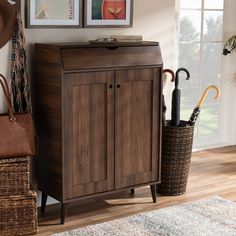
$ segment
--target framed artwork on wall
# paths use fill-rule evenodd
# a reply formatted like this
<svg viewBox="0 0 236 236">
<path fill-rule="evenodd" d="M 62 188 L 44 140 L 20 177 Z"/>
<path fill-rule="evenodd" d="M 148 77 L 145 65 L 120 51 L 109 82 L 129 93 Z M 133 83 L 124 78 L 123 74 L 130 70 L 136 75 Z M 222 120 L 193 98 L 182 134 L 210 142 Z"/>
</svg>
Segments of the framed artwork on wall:
<svg viewBox="0 0 236 236">
<path fill-rule="evenodd" d="M 29 28 L 63 28 L 82 27 L 82 0 L 27 0 L 27 9 L 26 16 L 27 20 L 26 25 Z"/>
<path fill-rule="evenodd" d="M 93 28 L 100 27 L 104 27 L 102 28 L 109 27 L 132 27 L 133 21 L 133 0 L 87 0 L 85 2 L 84 25 L 86 27 L 95 27 Z"/>
</svg>

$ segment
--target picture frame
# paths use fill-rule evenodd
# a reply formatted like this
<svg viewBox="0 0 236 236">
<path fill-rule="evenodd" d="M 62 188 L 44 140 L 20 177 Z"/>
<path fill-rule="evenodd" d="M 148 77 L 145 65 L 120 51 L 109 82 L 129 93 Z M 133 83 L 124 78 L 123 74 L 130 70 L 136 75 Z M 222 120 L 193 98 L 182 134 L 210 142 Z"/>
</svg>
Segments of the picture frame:
<svg viewBox="0 0 236 236">
<path fill-rule="evenodd" d="M 29 28 L 79 28 L 83 26 L 82 20 L 83 10 L 82 0 L 66 0 L 62 1 L 54 0 L 26 0 L 26 27 Z"/>
<path fill-rule="evenodd" d="M 87 0 L 85 1 L 84 12 L 84 27 L 87 28 L 120 28 L 120 27 L 124 28 L 128 28 L 133 26 L 133 0 L 116 0 L 118 1 L 112 0 Z"/>
<path fill-rule="evenodd" d="M 9 3 L 16 6 L 17 9 L 20 13 L 21 9 L 21 0 L 8 0 Z"/>
</svg>

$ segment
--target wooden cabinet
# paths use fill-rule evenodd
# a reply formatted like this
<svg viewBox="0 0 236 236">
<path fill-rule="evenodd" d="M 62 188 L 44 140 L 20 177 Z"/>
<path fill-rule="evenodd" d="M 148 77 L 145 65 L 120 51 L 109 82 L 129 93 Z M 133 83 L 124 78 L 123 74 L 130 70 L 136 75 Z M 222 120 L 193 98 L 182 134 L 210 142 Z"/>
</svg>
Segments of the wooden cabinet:
<svg viewBox="0 0 236 236">
<path fill-rule="evenodd" d="M 48 194 L 62 203 L 61 221 L 63 224 L 68 203 L 81 199 L 138 187 L 147 185 L 151 186 L 153 201 L 156 202 L 155 184 L 160 182 L 161 97 L 162 91 L 162 62 L 159 44 L 154 42 L 144 42 L 142 43 L 95 44 L 83 43 L 74 45 L 70 44 L 36 44 L 35 65 L 36 120 L 40 138 L 40 151 L 37 165 L 38 187 L 43 193 L 41 211 L 45 209 Z"/>
</svg>

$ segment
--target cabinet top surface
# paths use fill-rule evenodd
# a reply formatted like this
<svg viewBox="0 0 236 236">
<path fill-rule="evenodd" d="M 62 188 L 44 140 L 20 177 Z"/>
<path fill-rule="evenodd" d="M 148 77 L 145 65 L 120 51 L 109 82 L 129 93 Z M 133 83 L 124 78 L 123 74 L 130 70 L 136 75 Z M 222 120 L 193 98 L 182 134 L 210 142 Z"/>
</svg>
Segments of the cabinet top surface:
<svg viewBox="0 0 236 236">
<path fill-rule="evenodd" d="M 144 41 L 142 42 L 120 42 L 102 43 L 85 42 L 73 43 L 37 43 L 34 45 L 38 46 L 42 45 L 43 46 L 47 46 L 63 48 L 74 48 L 93 47 L 129 47 L 152 46 L 159 46 L 159 42 Z"/>
</svg>

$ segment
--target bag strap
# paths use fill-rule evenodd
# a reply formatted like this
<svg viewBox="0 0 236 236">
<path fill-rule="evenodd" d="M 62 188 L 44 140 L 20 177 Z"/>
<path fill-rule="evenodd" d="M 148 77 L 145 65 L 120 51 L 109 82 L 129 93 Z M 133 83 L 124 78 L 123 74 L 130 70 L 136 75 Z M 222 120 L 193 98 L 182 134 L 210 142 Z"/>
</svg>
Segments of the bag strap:
<svg viewBox="0 0 236 236">
<path fill-rule="evenodd" d="M 9 117 L 11 121 L 15 121 L 16 119 L 15 115 L 14 117 L 12 102 L 11 104 L 11 99 L 9 87 L 6 79 L 1 73 L 0 75 L 0 83 L 2 87 L 5 98 L 7 103 L 9 115 Z"/>
<path fill-rule="evenodd" d="M 8 84 L 6 79 L 1 73 L 0 76 L 2 78 L 0 78 L 3 82 L 4 83 L 4 87 L 6 90 L 8 98 L 10 98 L 10 93 Z"/>
</svg>

